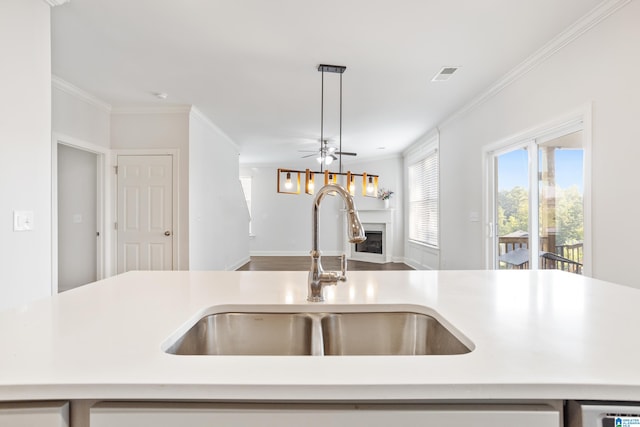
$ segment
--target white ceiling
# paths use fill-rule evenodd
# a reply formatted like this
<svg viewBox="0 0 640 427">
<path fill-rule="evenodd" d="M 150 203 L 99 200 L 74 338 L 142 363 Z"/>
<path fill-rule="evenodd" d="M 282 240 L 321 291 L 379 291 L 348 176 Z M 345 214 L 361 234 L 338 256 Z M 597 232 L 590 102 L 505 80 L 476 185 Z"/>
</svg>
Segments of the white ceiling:
<svg viewBox="0 0 640 427">
<path fill-rule="evenodd" d="M 319 144 L 321 74 L 315 68 L 322 63 L 348 66 L 343 78 L 343 151 L 357 151 L 360 159 L 397 153 L 472 99 L 600 3 L 600 0 L 322 0 L 74 0 L 52 10 L 52 73 L 111 104 L 114 108 L 153 106 L 194 105 L 241 147 L 241 163 L 301 164 L 298 150 L 315 149 Z M 325 74 L 325 137 L 338 141 L 338 74 Z M 448 82 L 431 82 L 432 77 L 444 66 L 462 67 Z M 163 102 L 152 95 L 161 91 L 170 95 Z"/>
</svg>

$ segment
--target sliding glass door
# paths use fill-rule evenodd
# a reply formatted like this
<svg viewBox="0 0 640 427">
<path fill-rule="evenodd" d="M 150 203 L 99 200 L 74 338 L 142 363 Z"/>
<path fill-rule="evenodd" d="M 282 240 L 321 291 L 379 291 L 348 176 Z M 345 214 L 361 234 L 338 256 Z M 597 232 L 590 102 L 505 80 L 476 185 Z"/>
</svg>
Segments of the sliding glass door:
<svg viewBox="0 0 640 427">
<path fill-rule="evenodd" d="M 490 252 L 493 267 L 500 269 L 559 269 L 579 274 L 583 272 L 584 226 L 584 160 L 583 131 L 578 128 L 518 143 L 490 153 L 492 191 L 490 195 L 491 227 L 490 237 L 492 246 Z"/>
</svg>

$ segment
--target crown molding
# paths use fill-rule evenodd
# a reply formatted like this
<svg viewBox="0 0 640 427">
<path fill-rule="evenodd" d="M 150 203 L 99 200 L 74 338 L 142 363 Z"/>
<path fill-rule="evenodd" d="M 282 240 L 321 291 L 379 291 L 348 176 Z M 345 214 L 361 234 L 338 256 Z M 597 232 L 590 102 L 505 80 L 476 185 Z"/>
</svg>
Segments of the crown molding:
<svg viewBox="0 0 640 427">
<path fill-rule="evenodd" d="M 109 114 L 113 111 L 111 105 L 94 96 L 72 84 L 52 74 L 51 82 L 53 87 L 77 98 Z"/>
<path fill-rule="evenodd" d="M 427 148 L 431 149 L 432 147 L 439 148 L 439 128 L 436 127 L 424 134 L 413 143 L 411 144 L 402 151 L 402 155 L 404 158 L 414 156 L 421 152 Z"/>
<path fill-rule="evenodd" d="M 70 2 L 70 0 L 45 0 L 43 1 L 52 7 L 59 6 L 64 4 Z"/>
<path fill-rule="evenodd" d="M 234 142 L 228 134 L 227 134 L 197 108 L 195 106 L 191 106 L 190 112 L 192 117 L 196 118 L 206 125 L 213 129 L 217 133 L 223 136 L 232 147 L 239 153 L 241 152 L 241 148 Z"/>
<path fill-rule="evenodd" d="M 478 96 L 443 121 L 439 126 L 444 127 L 487 101 L 512 83 L 519 79 L 562 49 L 577 39 L 611 15 L 632 1 L 633 0 L 607 0 L 601 3 L 580 19 L 570 26 L 557 36 L 501 78 Z"/>
</svg>

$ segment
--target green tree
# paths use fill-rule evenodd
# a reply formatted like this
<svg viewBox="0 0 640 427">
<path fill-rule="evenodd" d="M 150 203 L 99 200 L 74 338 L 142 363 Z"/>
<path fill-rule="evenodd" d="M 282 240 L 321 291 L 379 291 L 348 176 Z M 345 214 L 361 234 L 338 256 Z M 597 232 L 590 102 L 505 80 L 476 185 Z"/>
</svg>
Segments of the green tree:
<svg viewBox="0 0 640 427">
<path fill-rule="evenodd" d="M 558 232 L 556 239 L 556 245 L 562 245 L 574 244 L 583 241 L 584 234 L 583 198 L 577 186 L 573 186 L 566 189 L 556 188 L 556 228 Z M 498 233 L 502 236 L 519 230 L 528 231 L 528 217 L 529 199 L 528 193 L 523 187 L 514 187 L 513 189 L 500 191 L 498 195 L 498 207 L 497 211 Z"/>
<path fill-rule="evenodd" d="M 503 190 L 498 193 L 498 234 L 502 236 L 519 230 L 528 231 L 528 214 L 529 198 L 527 190 L 522 187 L 517 186 L 510 190 Z"/>
<path fill-rule="evenodd" d="M 557 240 L 557 245 L 565 245 L 578 243 L 583 241 L 584 237 L 583 197 L 577 186 L 572 186 L 566 189 L 557 189 L 556 217 L 558 233 Z"/>
</svg>

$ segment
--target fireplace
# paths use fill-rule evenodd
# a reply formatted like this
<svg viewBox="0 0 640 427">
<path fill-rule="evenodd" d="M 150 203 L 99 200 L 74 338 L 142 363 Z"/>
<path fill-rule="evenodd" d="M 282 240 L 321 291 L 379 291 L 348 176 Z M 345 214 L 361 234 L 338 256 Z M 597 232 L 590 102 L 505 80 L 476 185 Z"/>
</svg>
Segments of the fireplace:
<svg viewBox="0 0 640 427">
<path fill-rule="evenodd" d="M 345 253 L 349 254 L 349 259 L 368 262 L 379 263 L 388 263 L 393 261 L 394 246 L 393 241 L 394 229 L 393 225 L 394 213 L 394 209 L 360 209 L 358 212 L 367 240 L 359 244 L 350 243 L 345 238 Z"/>
<path fill-rule="evenodd" d="M 377 254 L 383 254 L 383 231 L 379 231 L 365 230 L 366 241 L 359 243 L 355 244 L 355 251 L 359 252 Z"/>
</svg>

